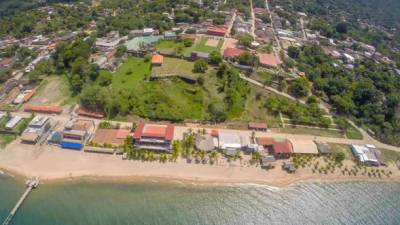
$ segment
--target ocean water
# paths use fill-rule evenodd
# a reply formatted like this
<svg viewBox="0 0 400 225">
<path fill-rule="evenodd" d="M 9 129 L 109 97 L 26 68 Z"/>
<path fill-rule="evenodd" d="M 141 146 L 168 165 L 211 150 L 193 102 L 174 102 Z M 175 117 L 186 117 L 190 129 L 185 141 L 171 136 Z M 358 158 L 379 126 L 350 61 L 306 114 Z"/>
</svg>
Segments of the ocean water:
<svg viewBox="0 0 400 225">
<path fill-rule="evenodd" d="M 38 189 L 34 190 L 20 209 L 11 224 L 16 225 L 164 225 L 199 225 L 286 224 L 391 224 L 395 225 L 400 224 L 400 183 L 356 182 L 344 182 L 326 183 L 320 182 L 302 183 L 282 189 L 259 185 L 229 185 L 231 186 L 187 184 L 176 182 L 154 181 L 145 181 L 116 182 L 79 180 L 60 183 L 42 184 Z M 0 219 L 3 220 L 24 190 L 23 182 L 0 174 Z"/>
</svg>

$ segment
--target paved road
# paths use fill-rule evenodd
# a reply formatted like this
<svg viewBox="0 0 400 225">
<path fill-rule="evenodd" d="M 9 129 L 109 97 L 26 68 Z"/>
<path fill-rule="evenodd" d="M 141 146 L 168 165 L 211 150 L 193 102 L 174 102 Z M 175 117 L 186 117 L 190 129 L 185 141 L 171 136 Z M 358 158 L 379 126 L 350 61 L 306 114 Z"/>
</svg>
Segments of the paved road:
<svg viewBox="0 0 400 225">
<path fill-rule="evenodd" d="M 280 42 L 276 34 L 275 28 L 274 25 L 272 16 L 269 6 L 268 0 L 265 0 L 266 8 L 268 12 L 270 18 L 272 30 L 273 30 L 273 34 L 275 39 L 276 44 L 277 42 L 278 48 L 278 53 L 282 48 Z"/>
<path fill-rule="evenodd" d="M 250 6 L 251 12 L 252 22 L 251 31 L 250 31 L 252 36 L 254 39 L 254 40 L 256 39 L 255 30 L 255 15 L 253 7 L 253 3 L 252 0 L 250 0 Z"/>
</svg>

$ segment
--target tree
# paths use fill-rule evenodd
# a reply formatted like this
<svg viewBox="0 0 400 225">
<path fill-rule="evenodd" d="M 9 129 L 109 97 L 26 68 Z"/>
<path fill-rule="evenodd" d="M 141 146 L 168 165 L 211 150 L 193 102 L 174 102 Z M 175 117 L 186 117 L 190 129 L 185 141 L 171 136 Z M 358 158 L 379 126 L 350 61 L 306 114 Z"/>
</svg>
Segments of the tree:
<svg viewBox="0 0 400 225">
<path fill-rule="evenodd" d="M 116 57 L 117 56 L 118 57 L 122 57 L 125 53 L 127 51 L 127 47 L 125 45 L 121 45 L 117 47 Z"/>
<path fill-rule="evenodd" d="M 345 153 L 341 151 L 338 151 L 334 153 L 333 156 L 335 162 L 337 163 L 341 163 L 345 158 Z"/>
<path fill-rule="evenodd" d="M 185 38 L 183 41 L 185 47 L 191 47 L 193 44 L 193 40 L 190 38 Z"/>
<path fill-rule="evenodd" d="M 294 59 L 297 59 L 298 58 L 300 54 L 300 50 L 297 47 L 289 46 L 288 51 L 288 56 Z"/>
<path fill-rule="evenodd" d="M 222 62 L 222 57 L 221 55 L 218 51 L 214 51 L 210 53 L 209 58 L 209 63 L 212 65 L 220 65 L 218 64 Z"/>
<path fill-rule="evenodd" d="M 258 62 L 258 58 L 254 55 L 249 52 L 245 51 L 247 52 L 244 52 L 238 56 L 236 58 L 239 64 L 244 65 L 251 66 L 255 66 Z"/>
<path fill-rule="evenodd" d="M 107 86 L 111 84 L 112 80 L 112 75 L 110 73 L 106 72 L 101 72 L 97 80 L 99 84 L 99 85 L 103 86 Z"/>
<path fill-rule="evenodd" d="M 207 112 L 209 113 L 210 117 L 211 120 L 217 123 L 222 122 L 226 120 L 227 116 L 225 113 L 225 109 L 219 104 L 211 103 L 212 104 L 208 105 Z"/>
<path fill-rule="evenodd" d="M 244 46 L 246 47 L 250 47 L 252 42 L 254 41 L 254 38 L 249 34 L 244 34 L 240 36 L 239 36 L 238 40 L 239 44 Z"/>
<path fill-rule="evenodd" d="M 337 24 L 336 27 L 336 31 L 339 33 L 344 34 L 348 32 L 348 26 L 346 22 L 341 22 Z"/>
<path fill-rule="evenodd" d="M 207 63 L 206 61 L 202 59 L 199 59 L 195 61 L 193 71 L 195 73 L 204 73 L 206 72 L 208 68 Z"/>
<path fill-rule="evenodd" d="M 310 90 L 310 86 L 309 81 L 305 78 L 299 78 L 292 82 L 291 86 L 290 88 L 292 93 L 297 97 L 304 97 L 308 96 Z"/>
</svg>

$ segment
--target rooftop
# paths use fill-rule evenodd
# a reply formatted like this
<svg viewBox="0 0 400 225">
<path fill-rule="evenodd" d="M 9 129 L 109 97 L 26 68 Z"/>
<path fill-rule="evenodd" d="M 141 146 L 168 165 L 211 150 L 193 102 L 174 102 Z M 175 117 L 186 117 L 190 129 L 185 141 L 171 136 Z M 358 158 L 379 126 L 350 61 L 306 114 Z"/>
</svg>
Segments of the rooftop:
<svg viewBox="0 0 400 225">
<path fill-rule="evenodd" d="M 136 129 L 134 134 L 134 138 L 137 139 L 144 138 L 163 138 L 163 139 L 171 141 L 173 139 L 175 126 L 171 124 L 164 125 L 156 124 L 150 124 L 140 123 Z"/>
<path fill-rule="evenodd" d="M 275 66 L 273 67 L 280 65 L 278 64 L 282 64 L 281 63 L 278 57 L 277 58 L 274 54 L 260 53 L 262 54 L 258 54 L 259 60 L 261 65 Z"/>
<path fill-rule="evenodd" d="M 240 55 L 241 54 L 245 52 L 245 50 L 236 48 L 226 48 L 224 51 L 224 57 L 231 58 L 233 58 Z"/>
<path fill-rule="evenodd" d="M 159 54 L 154 54 L 152 57 L 152 61 L 151 59 L 152 64 L 162 64 L 163 62 L 163 56 Z"/>
</svg>

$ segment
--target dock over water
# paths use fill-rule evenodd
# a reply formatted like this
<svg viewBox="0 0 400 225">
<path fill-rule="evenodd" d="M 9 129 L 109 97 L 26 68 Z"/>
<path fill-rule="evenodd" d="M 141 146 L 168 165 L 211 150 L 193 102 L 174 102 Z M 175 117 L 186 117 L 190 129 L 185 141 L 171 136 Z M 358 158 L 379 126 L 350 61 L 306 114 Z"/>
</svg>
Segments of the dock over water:
<svg viewBox="0 0 400 225">
<path fill-rule="evenodd" d="M 34 178 L 29 179 L 26 183 L 27 188 L 16 204 L 7 217 L 2 224 L 3 225 L 9 225 L 12 219 L 25 200 L 34 188 L 38 187 L 39 183 L 39 179 L 36 177 L 32 177 Z"/>
</svg>

